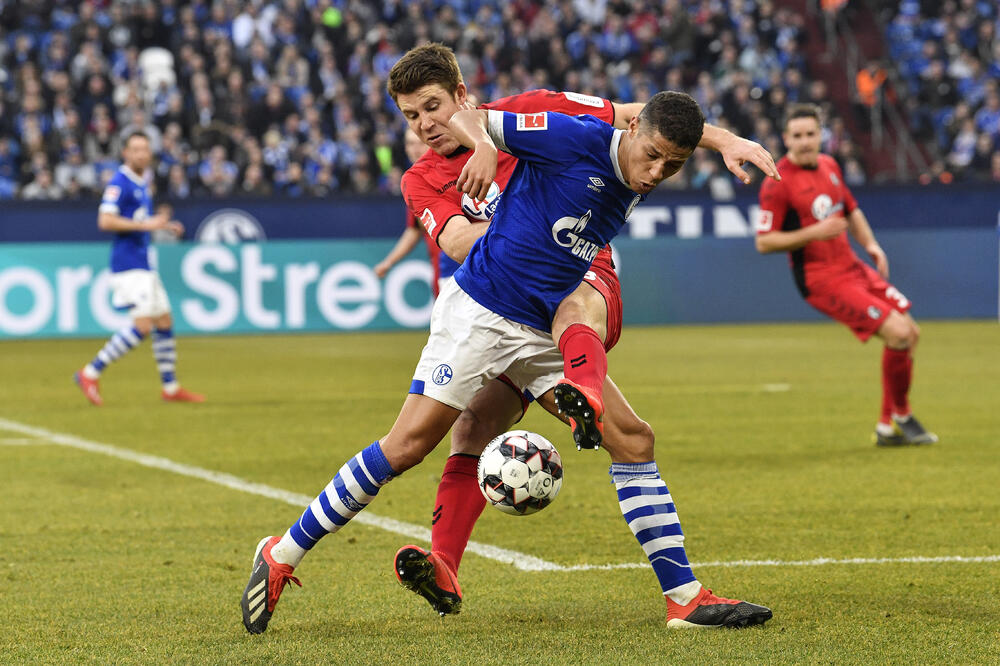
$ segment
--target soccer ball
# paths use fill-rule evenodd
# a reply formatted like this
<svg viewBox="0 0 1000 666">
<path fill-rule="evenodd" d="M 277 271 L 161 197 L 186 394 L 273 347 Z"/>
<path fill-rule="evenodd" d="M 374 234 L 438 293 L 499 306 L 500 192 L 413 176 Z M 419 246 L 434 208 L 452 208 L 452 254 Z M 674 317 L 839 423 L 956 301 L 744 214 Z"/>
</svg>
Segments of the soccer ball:
<svg viewBox="0 0 1000 666">
<path fill-rule="evenodd" d="M 490 186 L 486 199 L 481 200 L 470 197 L 467 193 L 462 195 L 461 206 L 464 214 L 472 221 L 489 221 L 491 218 L 499 200 L 500 192 L 499 186 L 494 181 Z"/>
<path fill-rule="evenodd" d="M 513 515 L 528 515 L 544 509 L 557 496 L 562 484 L 563 472 L 560 454 L 547 439 L 533 432 L 518 430 L 502 434 L 489 443 L 480 457 L 477 470 L 480 490 L 489 502 L 501 511 Z"/>
</svg>

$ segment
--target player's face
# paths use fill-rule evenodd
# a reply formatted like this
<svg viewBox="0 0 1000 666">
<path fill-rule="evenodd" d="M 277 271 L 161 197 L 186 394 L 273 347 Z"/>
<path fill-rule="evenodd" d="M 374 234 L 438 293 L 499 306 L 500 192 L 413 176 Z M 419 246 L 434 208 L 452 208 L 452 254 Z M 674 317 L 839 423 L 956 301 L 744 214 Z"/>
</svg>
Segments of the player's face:
<svg viewBox="0 0 1000 666">
<path fill-rule="evenodd" d="M 150 164 L 152 159 L 152 155 L 149 140 L 140 136 L 133 136 L 127 142 L 123 150 L 123 158 L 126 165 L 134 172 L 139 175 L 143 174 Z"/>
<path fill-rule="evenodd" d="M 449 155 L 460 147 L 459 142 L 450 135 L 448 125 L 451 116 L 458 111 L 466 100 L 466 88 L 461 82 L 454 95 L 449 94 L 442 85 L 434 83 L 424 86 L 412 93 L 397 95 L 397 103 L 410 128 L 424 144 L 439 154 Z"/>
<path fill-rule="evenodd" d="M 619 160 L 625 180 L 633 191 L 640 194 L 648 194 L 662 181 L 677 173 L 694 151 L 680 148 L 657 131 L 638 127 L 637 116 L 630 124 L 628 136 L 631 138 L 625 148 L 624 160 Z"/>
<path fill-rule="evenodd" d="M 791 119 L 786 126 L 783 138 L 790 160 L 795 164 L 803 166 L 813 166 L 817 164 L 821 143 L 821 135 L 819 122 L 814 118 L 805 117 Z"/>
</svg>

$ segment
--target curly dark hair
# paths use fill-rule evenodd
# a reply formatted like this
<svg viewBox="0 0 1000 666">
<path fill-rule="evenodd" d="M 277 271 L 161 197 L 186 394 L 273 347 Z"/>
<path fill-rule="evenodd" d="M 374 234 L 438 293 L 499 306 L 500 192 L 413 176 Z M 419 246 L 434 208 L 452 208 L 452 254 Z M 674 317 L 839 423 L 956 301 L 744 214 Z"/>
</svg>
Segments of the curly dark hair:
<svg viewBox="0 0 1000 666">
<path fill-rule="evenodd" d="M 697 102 L 689 94 L 673 91 L 661 91 L 654 95 L 646 104 L 639 115 L 640 129 L 656 130 L 664 137 L 680 148 L 694 150 L 701 140 L 704 126 L 705 118 Z"/>
</svg>

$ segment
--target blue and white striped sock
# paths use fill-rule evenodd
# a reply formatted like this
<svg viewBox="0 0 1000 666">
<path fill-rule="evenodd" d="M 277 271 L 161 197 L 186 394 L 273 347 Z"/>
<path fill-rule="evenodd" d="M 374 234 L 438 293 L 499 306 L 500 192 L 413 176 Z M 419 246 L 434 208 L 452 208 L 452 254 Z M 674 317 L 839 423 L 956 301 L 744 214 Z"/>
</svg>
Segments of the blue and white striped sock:
<svg viewBox="0 0 1000 666">
<path fill-rule="evenodd" d="M 660 583 L 664 594 L 674 598 L 676 591 L 689 600 L 697 593 L 701 585 L 690 585 L 696 582 L 683 545 L 684 537 L 671 495 L 659 474 L 655 461 L 644 463 L 612 463 L 610 473 L 614 482 L 623 516 L 645 552 Z"/>
<path fill-rule="evenodd" d="M 168 393 L 173 393 L 180 387 L 176 379 L 176 363 L 177 359 L 176 344 L 172 329 L 154 329 L 152 336 L 152 349 L 164 390 Z"/>
<path fill-rule="evenodd" d="M 297 566 L 306 553 L 324 536 L 338 531 L 371 502 L 381 487 L 390 481 L 395 475 L 381 449 L 380 442 L 376 441 L 345 463 L 327 486 L 305 510 L 297 522 L 289 528 L 279 542 L 271 550 L 272 557 L 278 562 Z"/>
<path fill-rule="evenodd" d="M 113 334 L 96 356 L 84 369 L 84 374 L 91 379 L 97 379 L 106 367 L 140 344 L 145 337 L 136 327 L 126 327 Z"/>
</svg>

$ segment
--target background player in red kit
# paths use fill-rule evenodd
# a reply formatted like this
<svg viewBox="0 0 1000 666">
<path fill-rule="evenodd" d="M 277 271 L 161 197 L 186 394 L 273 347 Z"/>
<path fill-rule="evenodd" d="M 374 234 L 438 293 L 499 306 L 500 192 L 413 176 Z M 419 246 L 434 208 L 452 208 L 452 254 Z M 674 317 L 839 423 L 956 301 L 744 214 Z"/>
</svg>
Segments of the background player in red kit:
<svg viewBox="0 0 1000 666">
<path fill-rule="evenodd" d="M 374 271 L 380 279 L 384 277 L 392 267 L 410 253 L 422 239 L 426 241 L 430 263 L 433 270 L 433 277 L 431 285 L 433 295 L 436 299 L 439 292 L 439 283 L 441 272 L 439 260 L 441 252 L 438 246 L 425 231 L 418 218 L 407 207 L 405 215 L 405 228 L 394 246 L 386 256 L 374 267 Z M 427 150 L 427 146 L 422 143 L 417 135 L 411 129 L 406 130 L 404 140 L 404 145 L 407 156 L 411 164 L 416 163 Z"/>
<path fill-rule="evenodd" d="M 468 108 L 465 87 L 452 51 L 441 45 L 433 44 L 415 48 L 395 65 L 389 79 L 389 90 L 412 128 L 433 151 L 425 154 L 404 176 L 402 186 L 409 209 L 421 218 L 425 228 L 447 254 L 460 261 L 488 226 L 470 218 L 470 212 L 483 211 L 482 220 L 489 217 L 517 163 L 510 154 L 500 153 L 494 190 L 483 201 L 471 200 L 456 188 L 456 180 L 471 153 L 462 147 L 448 132 L 448 120 L 459 108 Z M 399 579 L 426 598 L 439 613 L 457 612 L 461 597 L 455 576 L 476 519 L 485 505 L 476 483 L 476 465 L 484 444 L 518 420 L 527 404 L 521 402 L 519 389 L 496 380 L 484 387 L 453 426 L 451 454 L 443 472 L 435 504 L 431 554 L 415 546 L 405 546 L 397 555 L 397 571 L 423 567 L 419 581 L 408 580 L 405 572 Z M 620 286 L 611 261 L 610 248 L 600 250 L 581 286 L 561 304 L 552 327 L 556 331 L 559 319 L 587 322 L 602 355 L 617 342 L 621 329 Z M 624 129 L 643 104 L 619 104 L 592 96 L 538 90 L 507 98 L 482 106 L 516 112 L 556 111 L 572 115 L 589 114 Z M 719 150 L 734 173 L 746 181 L 750 178 L 739 166 L 749 158 L 765 169 L 775 169 L 769 155 L 758 145 L 715 127 L 707 126 L 702 146 Z M 608 440 L 638 452 L 652 448 L 653 432 L 630 408 L 617 411 L 629 414 L 626 422 L 605 424 Z M 606 401 L 628 404 L 610 378 L 603 386 Z M 538 399 L 551 413 L 556 411 L 550 392 Z M 566 335 L 561 336 L 560 348 L 566 358 L 577 358 L 580 353 L 567 352 Z"/>
<path fill-rule="evenodd" d="M 811 104 L 792 105 L 787 113 L 783 137 L 788 154 L 777 163 L 781 181 L 765 180 L 760 191 L 760 216 L 757 227 L 756 246 L 760 253 L 789 252 L 795 283 L 804 299 L 814 308 L 849 327 L 862 342 L 876 334 L 885 341 L 882 363 L 882 406 L 874 437 L 877 445 L 926 444 L 937 442 L 937 436 L 927 431 L 912 414 L 908 398 L 913 366 L 912 352 L 919 338 L 919 328 L 909 313 L 910 301 L 887 281 L 889 274 L 888 260 L 843 178 L 840 168 L 830 156 L 820 153 L 821 138 L 819 110 Z M 875 271 L 854 254 L 847 237 L 847 230 L 873 259 Z"/>
</svg>

